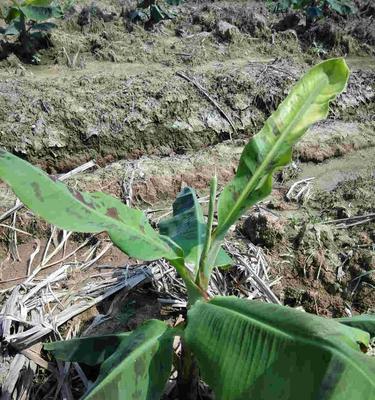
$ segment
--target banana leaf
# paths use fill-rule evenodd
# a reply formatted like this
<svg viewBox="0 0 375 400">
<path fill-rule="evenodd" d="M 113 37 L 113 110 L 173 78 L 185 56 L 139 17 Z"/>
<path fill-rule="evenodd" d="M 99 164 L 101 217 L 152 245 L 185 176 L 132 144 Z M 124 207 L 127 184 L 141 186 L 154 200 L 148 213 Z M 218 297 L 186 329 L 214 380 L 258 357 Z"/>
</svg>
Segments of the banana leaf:
<svg viewBox="0 0 375 400">
<path fill-rule="evenodd" d="M 181 249 L 167 237 L 160 236 L 151 226 L 142 212 L 128 207 L 119 200 L 103 193 L 88 193 L 69 188 L 60 182 L 54 181 L 42 171 L 23 160 L 0 148 L 0 178 L 10 185 L 19 199 L 34 212 L 48 222 L 66 230 L 92 233 L 107 232 L 115 245 L 130 256 L 143 260 L 152 260 L 164 257 L 172 260 L 180 258 L 182 253 Z"/>
<path fill-rule="evenodd" d="M 127 340 L 131 332 L 124 333 L 76 338 L 69 340 L 46 343 L 43 346 L 45 350 L 52 352 L 55 358 L 60 360 L 72 362 L 77 362 L 92 366 L 97 365 L 102 363 L 114 353 L 123 342 Z"/>
<path fill-rule="evenodd" d="M 219 241 L 222 240 L 229 227 L 250 207 L 270 194 L 272 187 L 272 175 L 274 171 L 290 163 L 292 154 L 292 147 L 301 137 L 311 125 L 327 117 L 330 102 L 345 89 L 349 75 L 348 67 L 343 59 L 332 59 L 323 62 L 310 69 L 292 89 L 286 99 L 282 102 L 274 113 L 269 117 L 261 131 L 250 140 L 243 150 L 235 178 L 225 187 L 218 200 L 218 226 L 214 233 L 214 237 Z"/>
<path fill-rule="evenodd" d="M 125 338 L 116 351 L 101 365 L 100 374 L 94 385 L 84 398 L 86 400 L 101 400 L 105 399 L 112 400 L 116 399 L 127 400 L 153 400 L 160 399 L 167 381 L 170 375 L 172 366 L 173 346 L 174 331 L 164 323 L 157 320 L 151 320 L 135 330 L 132 334 Z"/>
<path fill-rule="evenodd" d="M 360 329 L 369 333 L 371 337 L 375 337 L 375 314 L 361 314 L 363 315 L 352 316 L 354 317 L 349 317 L 337 318 L 336 321 L 346 325 Z"/>
<path fill-rule="evenodd" d="M 197 301 L 188 313 L 188 323 L 183 337 L 196 356 L 203 378 L 215 392 L 216 400 L 246 400 L 257 398 L 264 400 L 311 400 L 341 400 L 345 399 L 370 400 L 375 399 L 375 359 L 362 353 L 361 349 L 369 344 L 369 333 L 346 326 L 335 321 L 308 314 L 304 312 L 277 305 L 229 297 L 217 297 L 209 302 Z"/>
<path fill-rule="evenodd" d="M 193 189 L 185 186 L 178 195 L 173 204 L 173 217 L 163 220 L 159 224 L 159 230 L 161 234 L 167 236 L 180 246 L 183 249 L 185 262 L 196 277 L 206 235 L 206 225 L 202 208 Z M 215 266 L 225 267 L 232 264 L 232 260 L 223 249 L 220 249 L 214 265 Z"/>
<path fill-rule="evenodd" d="M 25 16 L 27 18 L 31 20 L 39 22 L 47 20 L 51 18 L 62 18 L 63 14 L 62 10 L 60 6 L 46 6 L 48 7 L 29 5 L 19 7 L 19 9 Z"/>
</svg>

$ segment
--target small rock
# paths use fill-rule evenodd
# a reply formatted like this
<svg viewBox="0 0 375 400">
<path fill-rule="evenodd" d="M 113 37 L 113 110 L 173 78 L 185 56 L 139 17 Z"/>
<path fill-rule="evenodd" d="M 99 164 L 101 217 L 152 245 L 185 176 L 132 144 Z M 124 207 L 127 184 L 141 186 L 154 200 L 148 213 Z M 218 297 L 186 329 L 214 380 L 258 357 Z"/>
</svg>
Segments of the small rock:
<svg viewBox="0 0 375 400">
<path fill-rule="evenodd" d="M 216 29 L 216 33 L 224 40 L 231 41 L 235 40 L 235 39 L 240 33 L 239 29 L 235 26 L 225 21 L 221 20 L 217 22 Z"/>
</svg>

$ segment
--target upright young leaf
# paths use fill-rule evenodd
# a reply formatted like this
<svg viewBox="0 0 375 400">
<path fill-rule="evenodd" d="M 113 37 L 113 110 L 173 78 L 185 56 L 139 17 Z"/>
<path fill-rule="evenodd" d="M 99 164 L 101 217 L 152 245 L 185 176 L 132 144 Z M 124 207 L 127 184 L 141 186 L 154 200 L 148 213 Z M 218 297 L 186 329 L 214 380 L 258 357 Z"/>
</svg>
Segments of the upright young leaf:
<svg viewBox="0 0 375 400">
<path fill-rule="evenodd" d="M 344 59 L 332 59 L 323 62 L 309 70 L 290 92 L 286 99 L 281 103 L 276 111 L 269 117 L 261 131 L 251 139 L 243 151 L 235 178 L 225 187 L 219 199 L 218 208 L 218 226 L 214 234 L 217 239 L 221 240 L 231 225 L 251 206 L 270 194 L 272 185 L 272 175 L 275 170 L 286 165 L 291 161 L 292 147 L 305 132 L 311 124 L 326 118 L 329 108 L 329 104 L 345 87 L 350 73 Z"/>
<path fill-rule="evenodd" d="M 194 271 L 196 265 L 198 265 L 204 242 L 205 234 L 205 223 L 202 209 L 194 190 L 189 187 L 184 187 L 176 198 L 173 204 L 173 217 L 160 222 L 159 226 L 159 230 L 161 234 L 169 237 L 183 249 L 184 253 L 185 262 L 192 265 L 191 271 Z"/>
<path fill-rule="evenodd" d="M 143 212 L 128 207 L 118 200 L 108 195 L 101 193 L 86 193 L 69 188 L 60 182 L 55 182 L 42 171 L 19 158 L 4 150 L 0 149 L 0 178 L 10 185 L 16 194 L 25 205 L 48 222 L 64 229 L 72 231 L 97 233 L 106 231 L 116 246 L 129 255 L 142 260 L 152 260 L 164 257 L 171 260 L 180 258 L 182 251 L 168 238 L 164 238 L 155 231 L 148 222 Z"/>
<path fill-rule="evenodd" d="M 131 332 L 125 332 L 127 333 L 113 334 L 76 338 L 69 340 L 46 343 L 44 345 L 44 349 L 51 352 L 57 360 L 83 363 L 92 366 L 97 365 L 102 363 L 114 353 L 118 348 L 122 344 L 129 338 Z"/>
<path fill-rule="evenodd" d="M 183 249 L 185 262 L 190 268 L 194 275 L 196 275 L 206 235 L 206 225 L 202 208 L 193 189 L 189 187 L 186 187 L 181 190 L 173 204 L 173 217 L 160 222 L 159 229 L 161 234 L 169 237 Z M 218 266 L 222 267 L 232 264 L 231 258 L 227 255 L 223 249 L 220 249 L 219 253 L 216 259 L 214 266 Z"/>
<path fill-rule="evenodd" d="M 209 302 L 197 301 L 188 312 L 188 323 L 183 336 L 197 358 L 203 378 L 215 392 L 215 398 L 219 400 L 246 400 L 257 398 L 264 400 L 324 400 L 341 400 L 345 399 L 368 400 L 375 398 L 375 359 L 362 353 L 360 348 L 369 345 L 369 336 L 366 332 L 346 326 L 335 321 L 312 315 L 286 307 L 231 297 L 218 297 Z"/>
<path fill-rule="evenodd" d="M 156 400 L 160 399 L 167 380 L 171 372 L 173 351 L 173 343 L 174 331 L 164 323 L 158 320 L 151 320 L 137 329 L 123 341 L 116 351 L 102 364 L 99 376 L 93 387 L 85 396 L 85 400 L 100 400 L 107 399 L 112 400 L 116 399 L 127 400 Z"/>
</svg>

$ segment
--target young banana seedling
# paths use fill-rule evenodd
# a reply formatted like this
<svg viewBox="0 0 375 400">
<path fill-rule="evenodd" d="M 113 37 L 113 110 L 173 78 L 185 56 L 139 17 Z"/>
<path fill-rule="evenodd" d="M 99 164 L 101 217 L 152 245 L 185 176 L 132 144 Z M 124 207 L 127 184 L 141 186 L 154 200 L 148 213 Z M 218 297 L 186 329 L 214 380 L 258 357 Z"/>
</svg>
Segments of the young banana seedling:
<svg viewBox="0 0 375 400">
<path fill-rule="evenodd" d="M 211 180 L 208 220 L 204 218 L 203 211 L 192 188 L 184 188 L 173 204 L 173 217 L 160 223 L 159 233 L 153 229 L 141 211 L 127 207 L 121 201 L 103 193 L 89 193 L 77 191 L 51 179 L 43 172 L 4 150 L 0 150 L 0 178 L 9 184 L 25 205 L 47 221 L 65 230 L 96 233 L 107 232 L 114 244 L 131 257 L 147 261 L 164 258 L 173 265 L 185 283 L 188 292 L 189 308 L 185 324 L 173 329 L 162 321 L 150 320 L 132 332 L 76 339 L 45 344 L 44 348 L 61 360 L 79 362 L 89 365 L 100 365 L 100 373 L 95 383 L 85 395 L 85 399 L 128 400 L 133 399 L 148 400 L 161 398 L 172 368 L 174 336 L 180 336 L 183 344 L 182 359 L 178 380 L 181 385 L 180 398 L 196 399 L 196 372 L 212 389 L 217 399 L 225 400 L 272 399 L 298 400 L 303 399 L 358 400 L 375 398 L 375 359 L 363 354 L 361 350 L 369 345 L 370 334 L 375 335 L 375 318 L 369 315 L 340 320 L 330 320 L 282 306 L 230 297 L 211 297 L 206 293 L 213 268 L 230 266 L 231 260 L 221 246 L 228 229 L 252 206 L 271 193 L 273 172 L 291 162 L 292 148 L 312 124 L 325 118 L 328 114 L 329 104 L 346 87 L 349 71 L 343 59 L 330 59 L 309 70 L 266 122 L 262 130 L 249 141 L 243 151 L 235 177 L 224 188 L 217 201 L 217 181 L 215 177 Z M 213 226 L 215 210 L 218 217 L 217 226 Z"/>
</svg>

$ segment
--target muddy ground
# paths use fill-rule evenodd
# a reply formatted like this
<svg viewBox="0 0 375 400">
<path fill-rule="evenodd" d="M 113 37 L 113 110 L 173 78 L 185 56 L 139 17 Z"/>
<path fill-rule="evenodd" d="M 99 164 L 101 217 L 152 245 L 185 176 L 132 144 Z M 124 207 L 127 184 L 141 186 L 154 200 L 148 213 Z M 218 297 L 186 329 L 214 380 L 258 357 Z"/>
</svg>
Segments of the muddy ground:
<svg viewBox="0 0 375 400">
<path fill-rule="evenodd" d="M 176 15 L 174 19 L 162 22 L 146 30 L 143 25 L 130 23 L 127 17 L 135 2 L 107 0 L 83 9 L 92 2 L 82 1 L 73 7 L 49 38 L 49 47 L 38 52 L 38 65 L 27 64 L 23 54 L 10 54 L 0 62 L 0 144 L 51 173 L 58 175 L 95 158 L 99 166 L 68 180 L 69 185 L 86 190 L 101 190 L 129 201 L 129 181 L 132 204 L 145 210 L 154 221 L 168 212 L 174 197 L 185 184 L 194 187 L 200 196 L 205 196 L 213 171 L 217 170 L 220 189 L 233 175 L 244 144 L 257 131 L 305 70 L 322 59 L 344 55 L 351 69 L 351 77 L 346 91 L 332 105 L 328 119 L 312 128 L 294 149 L 294 163 L 276 176 L 273 194 L 261 204 L 252 209 L 227 238 L 245 246 L 250 241 L 264 250 L 275 283 L 271 288 L 284 304 L 328 317 L 336 317 L 375 311 L 375 191 L 375 52 L 374 9 L 370 2 L 357 2 L 361 10 L 360 16 L 327 18 L 306 31 L 302 16 L 273 15 L 268 12 L 260 1 L 236 2 L 187 2 L 177 7 L 167 6 Z M 0 227 L 0 289 L 8 289 L 22 282 L 27 272 L 29 256 L 35 249 L 35 237 L 46 243 L 51 228 L 24 210 L 17 214 L 16 226 L 34 236 L 17 235 L 17 242 L 20 260 L 14 259 L 10 245 L 14 239 L 6 226 Z M 122 301 L 122 309 L 130 304 L 135 314 L 122 325 L 116 320 L 102 325 L 101 333 L 119 329 L 132 329 L 146 317 L 164 317 L 147 287 L 144 291 Z M 16 199 L 8 187 L 0 182 L 0 214 L 13 206 Z M 101 263 L 121 265 L 130 261 L 117 250 L 112 250 Z M 81 319 L 87 327 L 101 310 L 92 310 Z M 308 179 L 297 186 L 293 194 L 288 193 L 293 184 Z M 79 244 L 85 237 L 77 234 L 73 239 Z M 104 21 L 96 6 L 109 17 Z M 295 198 L 305 188 L 300 199 Z M 152 297 L 148 306 L 147 295 Z"/>
</svg>

